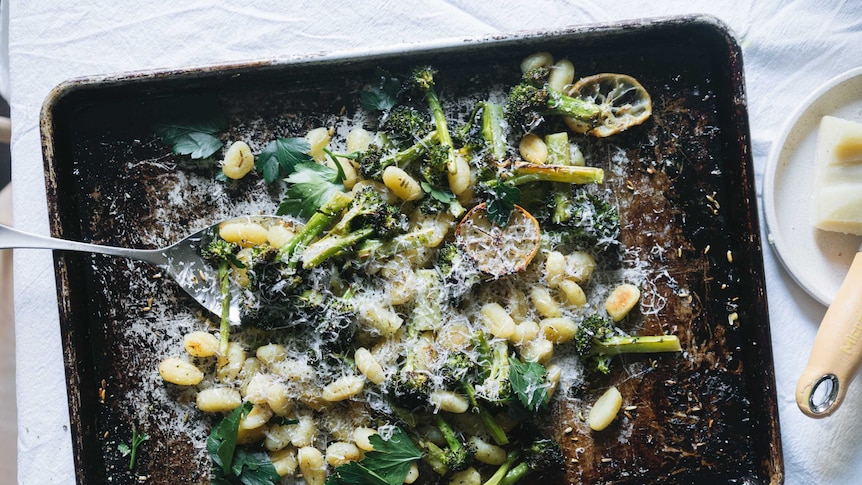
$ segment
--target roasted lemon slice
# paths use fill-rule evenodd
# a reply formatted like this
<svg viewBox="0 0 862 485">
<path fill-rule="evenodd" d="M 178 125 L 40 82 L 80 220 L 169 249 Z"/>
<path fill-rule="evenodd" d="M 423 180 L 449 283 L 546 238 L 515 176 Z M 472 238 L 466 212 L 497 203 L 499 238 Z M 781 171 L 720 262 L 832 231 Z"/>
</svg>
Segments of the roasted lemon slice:
<svg viewBox="0 0 862 485">
<path fill-rule="evenodd" d="M 570 117 L 563 117 L 566 124 L 575 132 L 584 133 L 598 137 L 606 137 L 640 124 L 650 117 L 652 110 L 651 98 L 642 85 L 634 78 L 628 75 L 612 73 L 602 73 L 583 78 L 565 89 L 565 95 L 595 103 L 601 110 L 597 120 L 588 121 L 580 120 Z"/>
<path fill-rule="evenodd" d="M 540 248 L 540 226 L 536 219 L 522 207 L 515 205 L 506 227 L 497 226 L 488 219 L 485 203 L 476 206 L 469 211 L 458 225 L 455 232 L 456 244 L 474 261 L 481 272 L 493 278 L 498 278 L 521 271 L 532 261 Z"/>
</svg>

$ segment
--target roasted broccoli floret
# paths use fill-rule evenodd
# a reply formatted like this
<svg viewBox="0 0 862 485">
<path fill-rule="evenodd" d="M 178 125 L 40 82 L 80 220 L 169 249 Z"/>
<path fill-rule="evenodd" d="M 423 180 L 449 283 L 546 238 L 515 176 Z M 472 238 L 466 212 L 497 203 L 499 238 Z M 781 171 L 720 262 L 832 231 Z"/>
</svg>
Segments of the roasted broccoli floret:
<svg viewBox="0 0 862 485">
<path fill-rule="evenodd" d="M 384 170 L 390 166 L 396 166 L 402 168 L 408 164 L 420 158 L 440 142 L 436 131 L 431 131 L 406 149 L 394 151 L 373 143 L 367 150 L 357 155 L 355 160 L 363 177 L 368 179 L 381 180 Z"/>
<path fill-rule="evenodd" d="M 488 346 L 487 355 L 483 357 L 480 364 L 483 368 L 481 372 L 484 378 L 478 386 L 477 392 L 481 395 L 484 400 L 495 403 L 503 403 L 509 401 L 512 397 L 512 387 L 509 378 L 510 374 L 510 370 L 508 350 L 508 344 L 504 341 L 496 341 Z"/>
<path fill-rule="evenodd" d="M 441 376 L 448 387 L 457 388 L 474 369 L 475 364 L 466 354 L 459 352 L 452 352 L 447 357 L 440 367 L 438 371 Z"/>
<path fill-rule="evenodd" d="M 306 247 L 302 254 L 303 267 L 307 269 L 315 267 L 332 257 L 366 239 L 373 237 L 384 239 L 389 239 L 399 234 L 406 232 L 408 224 L 407 218 L 399 208 L 385 202 L 380 194 L 373 187 L 367 187 L 356 194 L 339 222 L 322 238 Z"/>
<path fill-rule="evenodd" d="M 589 362 L 591 367 L 602 373 L 608 373 L 610 361 L 613 356 L 626 353 L 641 353 L 674 352 L 680 351 L 681 347 L 677 337 L 672 335 L 648 336 L 641 336 L 635 337 L 614 334 L 613 322 L 608 317 L 598 314 L 592 314 L 584 319 L 579 325 L 574 338 L 574 343 L 576 351 Z"/>
<path fill-rule="evenodd" d="M 436 454 L 433 461 L 440 462 L 445 465 L 447 471 L 460 471 L 466 469 L 473 455 L 473 450 L 459 440 L 451 426 L 438 414 L 435 417 L 436 424 L 445 439 L 447 446 L 440 454 Z"/>
<path fill-rule="evenodd" d="M 581 190 L 569 198 L 565 202 L 557 200 L 551 201 L 555 208 L 552 217 L 552 222 L 560 227 L 565 235 L 566 242 L 570 242 L 586 248 L 596 248 L 603 251 L 619 243 L 620 225 L 619 213 L 616 207 L 607 200 Z"/>
<path fill-rule="evenodd" d="M 412 408 L 422 407 L 429 403 L 429 397 L 432 390 L 431 373 L 418 357 L 425 350 L 418 347 L 424 344 L 423 340 L 419 338 L 420 330 L 412 319 L 407 325 L 406 332 L 406 347 L 405 354 L 402 364 L 389 383 L 389 388 L 397 404 Z"/>
<path fill-rule="evenodd" d="M 595 313 L 584 318 L 578 326 L 573 342 L 576 350 L 581 355 L 589 355 L 592 348 L 595 343 L 613 334 L 614 330 L 612 321 L 607 317 Z"/>
<path fill-rule="evenodd" d="M 467 255 L 456 243 L 446 242 L 438 249 L 436 267 L 444 283 L 443 289 L 447 298 L 456 302 L 461 300 L 481 279 L 481 274 L 476 265 L 475 260 Z"/>
<path fill-rule="evenodd" d="M 409 79 L 410 87 L 422 93 L 429 107 L 436 130 L 438 139 L 440 145 L 447 148 L 447 167 L 450 172 L 455 170 L 455 149 L 449 129 L 445 114 L 436 92 L 434 77 L 436 73 L 430 66 L 423 66 L 415 69 Z"/>
<path fill-rule="evenodd" d="M 433 187 L 444 187 L 448 186 L 447 176 L 448 172 L 447 166 L 448 162 L 448 148 L 442 145 L 432 145 L 428 150 L 425 157 L 420 161 L 419 173 L 424 181 Z"/>
<path fill-rule="evenodd" d="M 204 260 L 217 265 L 223 261 L 232 262 L 236 259 L 236 253 L 238 253 L 241 248 L 238 244 L 229 242 L 216 236 L 211 242 L 202 248 L 201 255 Z"/>
<path fill-rule="evenodd" d="M 231 299 L 230 284 L 230 265 L 244 267 L 243 263 L 239 261 L 236 255 L 240 248 L 237 244 L 228 242 L 216 236 L 211 242 L 202 249 L 201 256 L 207 261 L 218 266 L 219 293 L 221 302 L 220 325 L 219 356 L 226 356 L 228 351 L 230 327 L 229 312 Z M 224 359 L 220 357 L 220 364 L 224 364 Z"/>
<path fill-rule="evenodd" d="M 529 475 L 539 474 L 543 476 L 552 476 L 562 471 L 564 464 L 564 456 L 560 447 L 556 441 L 549 439 L 540 439 L 535 441 L 528 447 L 522 451 L 523 459 L 519 464 L 509 469 L 501 481 L 499 485 L 511 485 L 517 483 Z M 533 476 L 533 480 L 539 477 Z"/>
<path fill-rule="evenodd" d="M 549 87 L 546 82 L 548 70 L 544 68 L 539 68 L 525 74 L 522 82 L 512 88 L 508 96 L 506 106 L 506 115 L 511 125 L 530 131 L 538 125 L 546 115 L 558 115 L 569 116 L 585 123 L 592 124 L 599 118 L 600 108 L 594 103 L 567 96 Z"/>
<path fill-rule="evenodd" d="M 242 299 L 240 303 L 240 320 L 242 325 L 266 329 L 281 326 L 293 321 L 294 303 L 289 299 L 294 295 L 301 283 L 301 277 L 294 271 L 278 256 L 280 251 L 265 244 L 252 249 L 252 254 L 247 266 L 248 283 L 246 289 L 242 294 Z"/>
<path fill-rule="evenodd" d="M 340 297 L 329 294 L 324 294 L 319 291 L 309 289 L 292 299 L 294 304 L 293 317 L 293 322 L 300 321 L 305 322 L 305 327 L 320 337 L 321 341 L 327 345 L 329 350 L 339 350 L 348 348 L 352 341 L 355 330 L 355 309 L 352 304 L 350 291 Z"/>
<path fill-rule="evenodd" d="M 412 107 L 405 105 L 398 105 L 390 111 L 380 127 L 399 148 L 406 148 L 416 143 L 416 141 L 426 136 L 433 130 L 434 126 L 426 114 L 419 111 Z"/>
</svg>

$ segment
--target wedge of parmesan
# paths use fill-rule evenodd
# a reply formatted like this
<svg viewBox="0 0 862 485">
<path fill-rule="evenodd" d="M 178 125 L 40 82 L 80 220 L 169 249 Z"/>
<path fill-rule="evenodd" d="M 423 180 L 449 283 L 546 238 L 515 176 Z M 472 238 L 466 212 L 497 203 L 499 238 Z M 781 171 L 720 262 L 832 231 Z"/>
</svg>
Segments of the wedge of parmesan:
<svg viewBox="0 0 862 485">
<path fill-rule="evenodd" d="M 862 123 L 852 121 L 831 116 L 824 116 L 821 121 L 817 136 L 815 160 L 814 195 L 814 226 L 823 230 L 862 235 Z"/>
</svg>

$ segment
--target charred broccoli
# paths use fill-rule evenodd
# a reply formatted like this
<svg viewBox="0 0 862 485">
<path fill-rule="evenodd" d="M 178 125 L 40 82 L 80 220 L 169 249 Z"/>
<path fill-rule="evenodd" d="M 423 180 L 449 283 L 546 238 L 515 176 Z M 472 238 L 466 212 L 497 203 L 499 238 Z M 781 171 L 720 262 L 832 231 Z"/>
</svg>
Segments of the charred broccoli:
<svg viewBox="0 0 862 485">
<path fill-rule="evenodd" d="M 431 131 L 410 146 L 401 150 L 395 150 L 373 143 L 367 150 L 357 155 L 355 160 L 363 177 L 368 179 L 381 180 L 384 170 L 390 166 L 396 166 L 401 168 L 423 156 L 440 142 L 436 131 Z"/>
<path fill-rule="evenodd" d="M 306 247 L 302 254 L 303 267 L 307 269 L 315 267 L 352 246 L 371 237 L 389 239 L 399 234 L 406 232 L 408 223 L 407 218 L 399 208 L 385 202 L 380 194 L 373 187 L 367 187 L 356 194 L 339 222 L 322 238 Z"/>
<path fill-rule="evenodd" d="M 455 301 L 460 301 L 481 278 L 481 274 L 476 265 L 475 260 L 467 255 L 456 243 L 447 242 L 438 249 L 436 267 L 444 283 L 443 290 L 448 298 Z"/>
<path fill-rule="evenodd" d="M 530 131 L 540 123 L 545 115 L 558 115 L 569 116 L 585 123 L 592 124 L 599 118 L 600 108 L 593 103 L 576 98 L 572 98 L 554 90 L 547 85 L 547 77 L 550 71 L 545 68 L 538 68 L 525 74 L 521 83 L 513 87 L 508 96 L 506 106 L 506 115 L 511 125 Z"/>
<path fill-rule="evenodd" d="M 598 314 L 592 314 L 584 319 L 580 324 L 574 338 L 574 343 L 576 351 L 590 362 L 593 368 L 602 373 L 608 373 L 610 360 L 615 355 L 630 353 L 676 352 L 682 350 L 677 337 L 672 335 L 648 336 L 634 336 L 616 335 L 614 331 L 613 323 L 608 317 Z"/>
<path fill-rule="evenodd" d="M 604 251 L 615 245 L 619 244 L 620 226 L 620 217 L 617 208 L 607 200 L 581 190 L 576 193 L 563 204 L 553 201 L 555 209 L 551 221 L 563 230 L 566 242 L 570 242 L 582 247 L 595 248 Z"/>
<path fill-rule="evenodd" d="M 416 141 L 428 135 L 434 128 L 427 115 L 407 105 L 398 105 L 390 111 L 380 127 L 399 148 L 406 148 L 416 143 Z"/>
<path fill-rule="evenodd" d="M 451 173 L 455 168 L 455 150 L 444 111 L 438 97 L 435 87 L 435 81 L 434 77 L 436 73 L 430 66 L 422 66 L 415 69 L 412 74 L 409 81 L 412 88 L 422 93 L 429 107 L 436 130 L 439 144 L 447 149 L 447 167 Z"/>
<path fill-rule="evenodd" d="M 424 458 L 434 471 L 441 475 L 444 475 L 450 472 L 463 470 L 468 467 L 474 452 L 470 446 L 463 443 L 459 440 L 453 428 L 438 414 L 435 418 L 436 425 L 446 442 L 446 448 L 442 448 L 430 441 L 424 439 L 418 444 L 427 451 Z"/>
<path fill-rule="evenodd" d="M 536 473 L 543 475 L 552 476 L 561 471 L 564 465 L 564 456 L 560 447 L 556 441 L 549 439 L 540 439 L 533 442 L 530 446 L 523 450 L 523 461 L 509 470 L 500 482 L 500 485 L 511 485 L 520 481 L 529 475 Z"/>
</svg>

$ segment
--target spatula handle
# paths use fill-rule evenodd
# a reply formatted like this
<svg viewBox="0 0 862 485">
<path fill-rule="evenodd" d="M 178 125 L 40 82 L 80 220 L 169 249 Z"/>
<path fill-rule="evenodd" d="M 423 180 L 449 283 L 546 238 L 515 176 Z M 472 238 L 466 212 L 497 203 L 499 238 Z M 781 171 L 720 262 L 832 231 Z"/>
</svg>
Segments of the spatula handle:
<svg viewBox="0 0 862 485">
<path fill-rule="evenodd" d="M 862 361 L 862 252 L 856 254 L 849 270 L 835 298 L 823 318 L 816 336 L 808 363 L 797 384 L 796 395 L 797 403 L 802 412 L 813 418 L 827 417 L 837 410 L 844 398 L 847 388 L 853 379 Z"/>
</svg>

